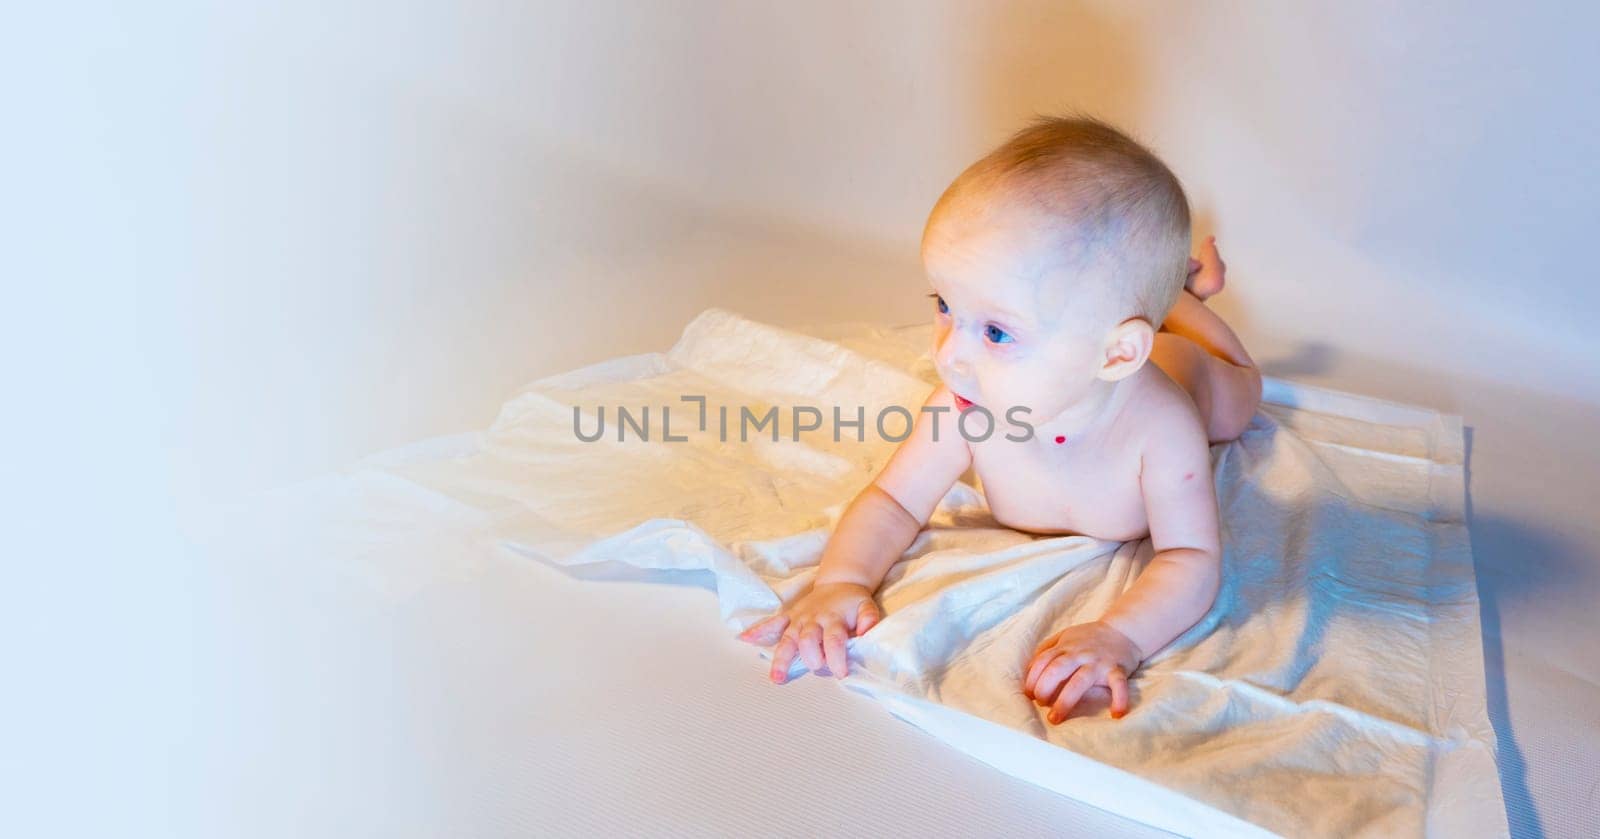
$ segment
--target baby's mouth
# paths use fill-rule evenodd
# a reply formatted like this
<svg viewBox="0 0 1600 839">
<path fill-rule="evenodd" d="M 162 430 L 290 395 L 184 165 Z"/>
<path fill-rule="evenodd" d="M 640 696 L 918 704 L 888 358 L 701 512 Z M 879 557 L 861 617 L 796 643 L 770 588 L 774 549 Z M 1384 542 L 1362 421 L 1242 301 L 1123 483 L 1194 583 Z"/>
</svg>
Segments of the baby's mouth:
<svg viewBox="0 0 1600 839">
<path fill-rule="evenodd" d="M 952 394 L 954 398 L 955 404 L 959 411 L 964 411 L 973 406 L 974 403 L 957 394 Z"/>
</svg>

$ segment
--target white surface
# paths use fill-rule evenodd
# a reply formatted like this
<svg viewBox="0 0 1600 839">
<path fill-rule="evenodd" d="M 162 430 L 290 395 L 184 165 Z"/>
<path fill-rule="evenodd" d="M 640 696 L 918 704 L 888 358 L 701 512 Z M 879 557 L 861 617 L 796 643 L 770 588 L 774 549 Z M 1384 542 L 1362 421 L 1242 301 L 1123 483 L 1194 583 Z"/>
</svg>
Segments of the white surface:
<svg viewBox="0 0 1600 839">
<path fill-rule="evenodd" d="M 528 585 L 547 586 L 560 590 L 560 603 L 582 590 L 552 582 L 548 575 L 516 570 L 514 563 L 506 564 L 504 555 L 497 555 L 492 549 L 492 540 L 485 540 L 485 533 L 497 534 L 495 538 L 509 538 L 512 542 L 524 545 L 539 544 L 548 549 L 559 545 L 580 546 L 592 536 L 589 530 L 598 527 L 602 529 L 608 517 L 626 509 L 648 508 L 654 505 L 675 505 L 703 499 L 696 497 L 639 495 L 644 489 L 654 485 L 661 476 L 673 474 L 672 461 L 649 456 L 650 451 L 662 448 L 660 443 L 625 453 L 620 446 L 610 446 L 607 455 L 596 452 L 576 461 L 562 465 L 562 460 L 550 456 L 557 450 L 546 447 L 551 440 L 550 432 L 540 420 L 554 420 L 553 431 L 570 439 L 570 412 L 563 416 L 559 410 L 549 410 L 555 406 L 539 393 L 529 393 L 509 403 L 494 431 L 482 438 L 458 441 L 462 452 L 479 450 L 491 456 L 456 460 L 439 461 L 425 451 L 411 450 L 405 455 L 413 462 L 407 463 L 394 461 L 381 468 L 376 464 L 338 479 L 331 478 L 321 484 L 303 488 L 285 497 L 285 501 L 299 506 L 303 514 L 314 513 L 334 528 L 322 528 L 320 552 L 326 553 L 330 544 L 326 541 L 329 533 L 342 534 L 341 539 L 331 544 L 346 561 L 338 563 L 345 573 L 365 582 L 351 589 L 350 594 L 381 592 L 384 599 L 401 603 L 409 601 L 437 601 L 444 590 L 456 589 L 463 593 L 477 591 L 482 596 L 511 582 L 514 577 L 522 580 L 514 585 L 526 596 Z M 658 803 L 656 809 L 640 808 L 631 814 L 625 810 L 598 815 L 591 810 L 587 815 L 570 808 L 544 811 L 530 822 L 532 801 L 507 802 L 497 794 L 487 793 L 488 799 L 478 798 L 479 807 L 465 807 L 466 812 L 451 812 L 452 808 L 463 808 L 464 802 L 454 795 L 441 795 L 436 802 L 444 806 L 434 815 L 448 824 L 457 824 L 459 819 L 492 818 L 499 814 L 521 829 L 536 825 L 567 830 L 575 829 L 587 819 L 598 819 L 610 825 L 633 825 L 633 830 L 642 830 L 651 818 L 693 824 L 707 824 L 706 819 L 717 819 L 716 824 L 722 829 L 733 831 L 748 830 L 763 831 L 782 828 L 778 825 L 746 820 L 750 814 L 742 808 L 750 801 L 761 800 L 774 782 L 783 790 L 794 784 L 798 790 L 812 783 L 823 783 L 831 773 L 836 777 L 871 777 L 855 774 L 858 770 L 853 762 L 863 758 L 858 749 L 840 746 L 849 742 L 849 736 L 834 740 L 831 731 L 811 731 L 803 728 L 786 728 L 791 731 L 807 731 L 802 739 L 776 738 L 769 748 L 782 749 L 780 754 L 769 754 L 773 761 L 768 768 L 750 770 L 755 776 L 739 782 L 722 775 L 723 785 L 707 787 L 722 793 L 711 798 L 697 799 L 711 808 L 696 810 L 688 804 L 670 805 Z M 642 638 L 651 648 L 651 655 L 640 656 L 637 651 L 612 658 L 602 655 L 595 660 L 574 664 L 574 657 L 583 662 L 583 658 L 564 645 L 547 636 L 547 640 L 531 639 L 517 640 L 502 638 L 476 646 L 476 662 L 453 661 L 449 668 L 457 673 L 466 672 L 472 676 L 469 680 L 486 688 L 502 678 L 505 683 L 493 691 L 497 696 L 508 692 L 527 698 L 530 687 L 537 694 L 543 693 L 551 700 L 561 695 L 584 696 L 577 683 L 593 679 L 600 682 L 616 676 L 607 673 L 603 661 L 615 661 L 618 665 L 642 668 L 642 675 L 670 672 L 673 667 L 698 666 L 700 649 L 685 653 L 679 645 L 657 645 L 657 635 L 671 634 L 674 628 L 671 624 L 658 625 L 645 618 L 643 624 L 652 628 Z M 565 755 L 559 759 L 550 749 L 550 737 L 565 729 L 561 723 L 549 720 L 533 724 L 532 731 L 544 731 L 544 749 L 534 745 L 535 741 L 520 740 L 507 732 L 509 739 L 499 739 L 499 744 L 480 756 L 480 760 L 487 758 L 499 772 L 478 761 L 468 760 L 459 748 L 449 748 L 450 759 L 433 769 L 451 777 L 468 776 L 485 778 L 487 784 L 491 777 L 496 788 L 531 784 L 538 787 L 540 777 L 547 786 L 551 781 L 549 774 L 551 767 L 522 762 L 539 753 L 542 761 L 573 759 Z M 1435 514 L 1443 514 L 1442 522 L 1449 524 L 1448 504 L 1452 496 L 1452 485 L 1456 504 L 1460 501 L 1459 468 L 1453 480 L 1447 480 L 1452 473 L 1447 469 L 1442 473 L 1447 479 L 1442 486 L 1426 477 L 1426 468 L 1420 484 L 1394 480 L 1401 472 L 1374 468 L 1369 464 L 1365 467 L 1338 472 L 1338 485 L 1356 493 L 1365 504 L 1378 504 L 1389 507 L 1413 505 L 1415 513 L 1424 517 Z M 775 474 L 794 474 L 793 482 L 769 485 L 766 491 L 785 501 L 782 507 L 793 518 L 762 520 L 740 515 L 739 510 L 749 511 L 748 505 L 726 504 L 697 507 L 697 517 L 706 520 L 711 531 L 724 534 L 777 529 L 775 533 L 796 533 L 805 529 L 794 527 L 795 522 L 816 517 L 806 509 L 805 499 L 815 499 L 820 487 L 813 482 L 819 473 L 815 468 L 808 471 L 813 481 L 804 480 L 807 470 L 797 469 L 791 464 L 788 472 Z M 552 467 L 558 471 L 582 464 L 599 468 L 602 475 L 607 471 L 603 465 L 623 454 L 633 457 L 644 456 L 647 460 L 641 462 L 626 484 L 631 490 L 623 496 L 628 499 L 627 504 L 614 508 L 608 507 L 613 502 L 602 500 L 598 503 L 592 496 L 577 497 L 538 495 L 540 482 L 531 480 L 530 474 L 537 474 L 546 479 L 550 479 Z M 914 343 L 905 353 L 889 358 L 890 365 L 858 364 L 844 364 L 845 372 L 835 377 L 812 377 L 811 387 L 822 381 L 827 381 L 828 393 L 846 403 L 850 394 L 884 393 L 885 384 L 894 384 L 893 363 L 907 361 L 913 355 Z M 450 689 L 449 694 L 464 704 L 453 707 L 429 707 L 427 718 L 437 715 L 434 724 L 450 721 L 443 729 L 454 729 L 465 724 L 467 730 L 474 731 L 483 728 L 482 713 L 486 704 L 490 710 L 490 715 L 507 722 L 491 709 L 503 708 L 501 699 L 494 698 L 470 699 L 468 694 Z M 622 747 L 616 739 L 605 740 L 619 753 L 654 755 L 664 750 L 681 749 L 696 751 L 701 746 L 677 731 L 658 731 L 648 736 L 641 736 L 638 729 L 630 729 L 630 735 L 639 739 Z M 704 481 L 704 487 L 716 487 L 729 494 L 729 499 L 737 498 L 742 485 L 737 475 L 725 472 L 729 465 L 720 459 L 700 457 L 697 461 L 692 477 L 688 479 L 691 486 L 699 485 L 694 481 Z M 935 530 L 929 534 L 934 539 L 950 539 L 957 556 L 961 555 L 963 547 L 971 547 L 974 542 L 963 546 L 961 539 L 974 537 L 979 542 L 1020 536 L 1012 532 L 983 527 L 981 521 L 951 521 L 959 526 L 949 530 Z M 1382 426 L 1369 429 L 1364 442 L 1370 445 L 1376 440 L 1383 440 L 1385 446 L 1394 449 L 1396 442 L 1407 446 L 1431 440 L 1442 449 L 1431 454 L 1441 462 L 1449 464 L 1449 433 L 1435 437 L 1439 429 L 1420 436 L 1410 432 L 1396 436 Z M 674 551 L 655 554 L 659 556 L 677 555 L 681 562 L 691 568 L 716 553 L 706 554 L 706 542 L 694 538 L 694 533 L 679 533 L 678 539 L 665 542 L 644 537 L 633 543 L 635 547 L 666 544 L 674 546 Z M 1410 719 L 1404 715 L 1420 712 L 1403 700 L 1408 696 L 1414 700 L 1430 695 L 1438 696 L 1438 682 L 1431 689 L 1424 687 L 1421 694 L 1406 692 L 1404 679 L 1398 679 L 1389 686 L 1388 703 L 1381 714 Z M 781 539 L 766 546 L 770 553 L 764 552 L 760 544 L 748 549 L 768 562 L 781 560 L 786 554 L 791 558 L 819 545 L 809 545 L 822 530 L 811 535 L 787 540 Z M 642 714 L 663 713 L 658 703 L 648 696 L 610 690 L 601 693 L 620 713 L 638 706 Z M 590 643 L 589 635 L 575 632 L 576 627 L 564 628 L 564 615 L 571 615 L 575 610 L 549 604 L 558 614 L 541 613 L 540 623 L 559 632 L 562 640 L 572 644 Z M 608 367 L 610 378 L 624 379 L 642 372 L 661 371 L 661 358 L 640 357 L 624 360 Z M 722 604 L 725 610 L 741 596 L 754 597 L 760 592 L 761 586 L 736 587 L 728 584 L 738 581 L 737 569 L 724 563 L 724 571 L 730 572 L 720 576 Z M 545 656 L 530 653 L 548 646 L 547 655 L 559 648 L 565 652 L 557 654 L 561 661 L 544 667 L 530 663 L 537 675 L 517 672 L 505 664 L 515 660 L 514 648 L 534 660 L 542 660 Z M 417 488 L 415 484 L 395 480 L 394 474 L 406 475 L 409 479 L 449 488 L 459 498 L 473 502 L 466 507 L 443 497 Z M 480 634 L 458 625 L 453 621 L 439 622 L 436 614 L 435 622 L 428 631 L 444 637 L 458 636 L 463 629 L 488 641 L 494 635 L 485 626 Z M 795 353 L 785 359 L 799 370 L 804 370 L 807 364 L 841 363 L 841 359 L 824 352 L 819 354 Z M 1058 802 L 1049 808 L 1056 812 L 1055 818 L 1099 819 L 1103 829 L 1107 817 L 1094 811 L 1063 806 Z M 1441 649 L 1434 663 L 1463 664 L 1461 639 L 1457 638 Z M 690 353 L 681 344 L 671 357 L 675 361 L 690 360 L 689 367 L 706 370 L 706 353 Z M 1058 552 L 1069 560 L 1068 566 L 1087 561 L 1093 554 L 1103 560 L 1108 559 L 1084 545 L 1077 549 Z M 603 808 L 606 802 L 616 802 L 615 791 L 593 786 L 582 792 Z M 855 468 L 867 469 L 871 460 L 840 467 L 825 484 L 832 483 L 836 486 L 841 478 L 847 483 Z M 536 798 L 544 798 L 549 801 L 570 801 L 575 792 L 567 787 L 564 796 L 554 794 L 556 790 L 547 788 L 528 794 Z M 1468 672 L 1468 688 L 1455 697 L 1458 703 L 1465 698 L 1464 719 L 1469 723 L 1473 720 L 1471 678 Z M 1334 620 L 1321 628 L 1333 631 L 1333 638 L 1363 624 L 1359 621 L 1346 623 Z M 806 683 L 819 682 L 836 691 L 837 687 L 819 679 L 802 678 L 800 682 L 781 688 L 763 685 L 774 690 L 797 692 Z M 1407 422 L 1418 417 L 1438 419 L 1437 415 L 1425 411 L 1389 416 L 1386 421 Z M 685 759 L 683 770 L 718 773 L 714 765 Z M 707 341 L 704 345 L 714 352 L 719 348 L 724 352 L 739 347 L 739 341 Z M 581 379 L 580 375 L 553 382 L 544 382 L 538 390 L 547 396 L 550 392 L 547 388 L 563 384 L 576 385 Z M 356 799 L 330 800 L 322 803 L 333 813 L 360 801 Z M 1233 460 L 1223 459 L 1225 473 L 1230 464 L 1250 463 L 1248 445 L 1238 452 Z M 584 706 L 586 710 L 578 716 L 591 719 L 598 712 L 600 718 L 611 719 L 611 711 L 603 711 L 594 705 Z M 1316 461 L 1328 464 L 1339 464 L 1338 447 L 1331 447 Z M 775 379 L 769 375 L 764 379 L 750 378 L 748 384 L 776 387 L 782 376 Z M 1101 799 L 1101 803 L 1126 810 L 1132 805 L 1113 796 Z M 1461 673 L 1448 676 L 1445 685 L 1449 690 L 1460 691 Z M 1144 811 L 1144 817 L 1156 819 L 1175 817 L 1170 810 Z M 826 455 L 812 453 L 812 464 L 825 466 L 833 464 Z M 760 668 L 748 668 L 739 677 L 760 681 Z M 1254 428 L 1257 439 L 1285 440 L 1285 435 L 1263 435 L 1264 428 Z M 529 732 L 530 720 L 510 724 L 510 730 Z M 1321 418 L 1318 414 L 1291 412 L 1286 418 L 1292 419 Z M 1470 603 L 1470 570 L 1467 570 L 1467 597 L 1463 600 L 1454 600 L 1457 606 Z M 1472 642 L 1466 662 L 1475 666 L 1477 644 Z M 827 801 L 826 797 L 807 792 L 800 799 L 806 801 Z M 1481 801 L 1495 798 L 1492 781 L 1487 796 L 1480 790 L 1475 797 Z M 708 708 L 702 712 L 712 719 L 721 719 L 725 710 L 712 711 Z M 1274 463 L 1282 468 L 1282 452 L 1274 454 L 1277 459 L 1265 458 L 1260 463 Z M 775 731 L 786 730 L 785 720 L 773 720 L 769 723 Z M 1360 733 L 1355 739 L 1374 735 L 1366 726 L 1355 726 Z M 504 608 L 491 606 L 488 610 L 489 619 L 497 623 L 501 619 L 492 617 Z M 1059 570 L 1052 574 L 1036 563 L 1035 572 L 1050 577 L 1059 576 Z M 901 609 L 887 600 L 894 595 L 885 590 L 885 604 L 893 612 Z M 1449 561 L 1448 543 L 1446 549 L 1435 557 L 1436 561 Z M 788 761 L 797 761 L 807 769 L 783 768 Z M 384 520 L 375 521 L 370 518 L 377 511 L 387 511 Z M 502 598 L 513 596 L 498 592 L 489 601 L 505 602 Z M 583 739 L 575 736 L 569 739 L 557 737 L 562 742 L 582 743 Z M 672 596 L 662 590 L 662 594 L 649 596 L 671 601 Z M 626 385 L 615 385 L 617 394 L 630 392 Z M 290 535 L 289 543 L 292 548 L 294 537 L 290 534 L 282 534 L 272 543 L 282 544 L 282 535 Z M 1236 797 L 1225 805 L 1237 808 L 1243 806 Z M 1476 680 L 1478 697 L 1481 703 L 1481 673 Z M 744 476 L 747 481 L 763 473 L 761 469 Z M 895 649 L 894 642 L 885 635 L 885 648 Z M 903 821 L 895 827 L 911 829 L 914 823 Z M 964 765 L 952 752 L 946 760 L 955 760 L 958 767 Z M 758 369 L 747 367 L 741 375 L 750 376 Z M 588 514 L 575 517 L 570 514 L 575 510 L 586 510 Z M 1453 621 L 1447 624 L 1463 628 L 1474 626 Z M 558 703 L 565 713 L 574 710 L 573 706 Z M 864 448 L 847 443 L 842 451 Z M 1102 564 L 1094 575 L 1097 579 L 1105 574 Z M 524 708 L 526 713 L 541 713 L 537 707 Z M 1388 526 L 1397 527 L 1396 522 L 1405 517 L 1393 517 Z M 906 769 L 896 768 L 896 773 L 920 771 L 914 768 Z M 1203 651 L 1210 642 L 1203 640 L 1196 649 Z M 907 606 L 902 614 L 912 614 L 918 609 Z M 1013 828 L 1027 823 L 1022 814 L 1017 814 L 1024 821 L 1012 824 Z M 551 519 L 562 524 L 558 529 L 551 529 Z M 1482 710 L 1480 705 L 1475 718 L 1482 723 Z M 1031 708 L 1021 696 L 1015 696 L 1016 701 Z M 1405 654 L 1392 650 L 1388 654 L 1400 655 L 1404 665 Z M 859 653 L 862 638 L 852 642 Z M 1252 519 L 1261 519 L 1261 510 L 1252 513 Z M 1247 695 L 1244 707 L 1255 707 Z M 1063 540 L 1042 540 L 1043 546 Z M 1374 695 L 1365 695 L 1365 701 L 1377 701 Z M 976 680 L 966 684 L 985 684 L 988 680 Z M 1248 504 L 1247 500 L 1235 497 L 1235 503 Z M 387 774 L 393 775 L 399 767 L 390 767 Z M 1102 787 L 1102 792 L 1114 790 L 1116 786 Z M 658 394 L 652 396 L 650 402 L 660 402 Z M 1136 713 L 1122 723 L 1136 721 Z M 471 470 L 459 468 L 468 463 L 473 464 Z M 1404 532 L 1404 527 L 1392 532 L 1391 536 Z M 1036 612 L 1036 617 L 1047 620 L 1048 616 Z M 351 517 L 351 513 L 359 513 L 367 518 Z M 901 789 L 898 779 L 893 784 L 897 791 Z M 754 616 L 734 616 L 736 621 Z M 923 718 L 923 724 L 932 724 L 930 718 Z M 1315 395 L 1313 391 L 1297 391 L 1303 394 Z M 733 358 L 739 357 L 735 351 L 726 357 Z M 411 801 L 411 807 L 419 806 L 421 802 Z M 594 621 L 582 622 L 587 626 L 594 626 Z M 524 754 L 530 757 L 518 759 L 516 754 Z M 1087 789 L 1079 789 L 1077 794 L 1084 795 Z M 1245 486 L 1250 482 L 1238 482 L 1236 486 Z M 1490 823 L 1481 819 L 1476 823 L 1482 825 Z M 1459 575 L 1463 571 L 1458 567 L 1453 573 Z M 881 627 L 891 629 L 887 620 Z M 1396 595 L 1399 590 L 1390 590 L 1390 596 Z M 1100 777 L 1092 772 L 1084 777 Z M 1324 661 L 1339 657 L 1323 656 Z M 979 658 L 993 662 L 992 658 L 985 656 Z M 908 386 L 902 377 L 901 388 Z M 790 586 L 800 577 L 785 583 Z M 1152 670 L 1159 670 L 1161 665 L 1153 665 Z M 1398 578 L 1390 577 L 1389 582 L 1397 582 Z M 594 628 L 603 633 L 603 625 Z M 1316 528 L 1312 532 L 1323 533 L 1322 529 Z M 1060 592 L 1063 588 L 1059 586 L 1052 592 Z M 742 708 L 739 713 L 748 712 L 749 708 Z M 1455 561 L 1459 562 L 1462 557 L 1456 554 Z M 1307 425 L 1306 433 L 1314 436 Z M 1076 578 L 1080 580 L 1085 576 L 1079 573 Z M 896 655 L 905 655 L 902 648 Z M 743 783 L 754 784 L 749 789 Z M 678 554 L 687 550 L 686 557 Z M 1402 765 L 1405 759 L 1396 758 Z M 428 627 L 422 623 L 417 629 Z M 722 638 L 731 637 L 729 631 Z M 1022 543 L 1031 541 L 1022 537 Z M 1074 579 L 1070 573 L 1065 579 Z M 1380 433 L 1373 437 L 1372 430 Z M 1479 736 L 1484 734 L 1480 725 Z M 1450 736 L 1460 736 L 1458 731 Z M 1421 496 L 1416 495 L 1420 486 Z M 487 669 L 477 672 L 481 666 Z M 1145 708 L 1157 705 L 1153 702 Z M 858 349 L 864 345 L 857 342 Z M 952 806 L 947 802 L 942 807 Z M 1369 650 L 1366 655 L 1375 654 Z"/>
<path fill-rule="evenodd" d="M 149 757 L 241 739 L 220 721 L 255 722 L 263 744 L 254 770 L 217 760 L 222 781 L 243 774 L 279 782 L 244 795 L 273 821 L 287 802 L 401 827 L 437 786 L 363 799 L 360 784 L 415 777 L 407 760 L 375 765 L 352 737 L 389 737 L 395 679 L 411 678 L 464 707 L 476 682 L 441 688 L 432 674 L 470 668 L 448 653 L 476 630 L 447 606 L 460 597 L 508 632 L 529 632 L 549 609 L 614 607 L 558 575 L 496 602 L 471 586 L 419 588 L 400 607 L 353 588 L 316 554 L 275 555 L 258 567 L 183 556 L 172 521 L 233 490 L 321 472 L 395 443 L 486 425 L 515 383 L 597 359 L 665 347 L 692 313 L 719 304 L 779 323 L 842 317 L 899 324 L 927 316 L 914 244 L 927 207 L 953 174 L 1033 111 L 1079 106 L 1129 125 L 1172 161 L 1230 262 L 1230 290 L 1214 301 L 1271 374 L 1461 413 L 1469 426 L 1472 517 L 1496 724 L 1514 833 L 1600 836 L 1600 609 L 1600 540 L 1591 500 L 1600 496 L 1600 362 L 1586 313 L 1596 309 L 1587 224 L 1600 200 L 1592 39 L 1600 8 L 1567 3 L 1341 4 L 1307 12 L 1240 3 L 1176 10 L 1166 2 L 822 4 L 463 3 L 410 7 L 350 2 L 32 6 L 17 13 L 1 63 L 17 130 L 7 135 L 7 273 L 17 297 L 6 332 L 18 529 L 12 661 L 22 661 L 18 796 L 52 815 L 87 815 L 76 793 L 88 782 L 118 799 L 94 811 L 126 818 L 210 798 Z M 923 797 L 907 813 L 993 819 L 958 796 L 985 774 L 950 778 L 895 727 L 864 723 Z M 722 628 L 694 638 L 706 611 L 691 593 L 667 589 L 639 597 L 694 603 L 666 628 L 622 612 L 614 628 L 716 651 Z M 518 746 L 486 735 L 437 747 L 441 764 Z M 838 710 L 844 691 L 795 700 L 805 683 L 740 698 Z M 881 773 L 803 778 L 820 797 L 848 795 Z M 495 717 L 478 692 L 478 717 L 439 725 L 528 732 L 535 722 Z M 487 560 L 483 587 L 509 589 L 536 572 Z M 514 821 L 530 801 L 478 790 Z M 290 701 L 281 691 L 311 681 L 321 697 L 368 697 Z M 618 653 L 607 626 L 580 641 Z M 401 637 L 434 639 L 388 662 Z M 603 692 L 634 695 L 643 688 L 618 676 Z M 689 803 L 705 789 L 659 781 Z M 193 673 L 197 661 L 221 669 L 226 682 Z M 276 710 L 317 724 L 279 725 Z"/>
</svg>

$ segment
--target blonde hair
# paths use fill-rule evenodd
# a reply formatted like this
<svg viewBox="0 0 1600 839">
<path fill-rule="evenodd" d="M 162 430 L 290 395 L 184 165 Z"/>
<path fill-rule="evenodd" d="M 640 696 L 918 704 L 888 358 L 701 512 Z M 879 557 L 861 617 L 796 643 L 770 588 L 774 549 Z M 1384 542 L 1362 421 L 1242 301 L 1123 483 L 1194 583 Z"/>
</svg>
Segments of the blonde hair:
<svg viewBox="0 0 1600 839">
<path fill-rule="evenodd" d="M 1062 117 L 1040 116 L 961 174 L 936 203 L 930 222 L 946 205 L 973 191 L 1017 202 L 1044 219 L 1046 226 L 1057 238 L 1052 244 L 1069 263 L 1097 273 L 1112 284 L 1113 298 L 1122 318 L 1138 316 L 1159 328 L 1185 286 L 1191 242 L 1189 206 L 1180 182 L 1167 166 L 1147 148 L 1106 123 L 1092 117 L 1075 115 Z"/>
</svg>

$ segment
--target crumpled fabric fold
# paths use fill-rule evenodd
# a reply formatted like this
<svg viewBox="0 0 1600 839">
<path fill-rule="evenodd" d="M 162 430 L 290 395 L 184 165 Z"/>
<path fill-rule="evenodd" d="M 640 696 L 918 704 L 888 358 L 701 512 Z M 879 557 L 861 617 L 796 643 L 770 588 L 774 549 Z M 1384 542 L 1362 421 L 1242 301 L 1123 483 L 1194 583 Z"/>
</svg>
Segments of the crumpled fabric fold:
<svg viewBox="0 0 1600 839">
<path fill-rule="evenodd" d="M 1267 377 L 1262 408 L 1239 440 L 1211 447 L 1224 547 L 1223 583 L 1215 604 L 1198 624 L 1149 658 L 1131 679 L 1132 711 L 1114 721 L 1096 694 L 1056 726 L 1020 690 L 1036 642 L 1060 627 L 1097 618 L 1151 558 L 1150 543 L 1029 535 L 996 524 L 974 479 L 957 483 L 878 590 L 884 620 L 848 644 L 850 667 L 840 686 L 871 696 L 891 712 L 1003 771 L 1139 821 L 1185 835 L 1400 836 L 1494 836 L 1508 833 L 1486 703 L 1476 584 L 1464 513 L 1463 433 L 1460 417 Z M 927 356 L 928 326 L 888 328 L 858 323 L 789 331 L 711 308 L 692 321 L 670 351 L 622 358 L 532 383 L 508 403 L 470 455 L 391 467 L 391 472 L 481 510 L 503 549 L 573 571 L 599 562 L 639 572 L 694 571 L 711 575 L 729 639 L 807 591 L 823 547 L 846 503 L 883 466 L 895 445 L 874 435 L 871 420 L 884 405 L 917 408 L 936 380 Z M 719 435 L 718 408 L 786 411 L 797 403 L 868 416 L 864 442 L 848 427 L 836 440 L 829 423 L 795 441 L 785 423 L 779 440 Z M 614 427 L 591 444 L 576 439 L 574 421 L 592 430 L 599 406 L 650 407 L 650 440 L 617 439 Z M 705 396 L 707 425 L 701 429 L 696 404 L 682 395 Z M 662 440 L 666 406 L 677 443 Z"/>
</svg>

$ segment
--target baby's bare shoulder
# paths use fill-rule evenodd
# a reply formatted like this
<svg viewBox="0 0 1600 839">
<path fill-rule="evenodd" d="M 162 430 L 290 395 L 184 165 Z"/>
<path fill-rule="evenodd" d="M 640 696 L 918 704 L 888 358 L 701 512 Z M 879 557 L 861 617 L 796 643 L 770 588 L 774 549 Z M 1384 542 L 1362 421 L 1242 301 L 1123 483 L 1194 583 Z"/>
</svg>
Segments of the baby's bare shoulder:
<svg viewBox="0 0 1600 839">
<path fill-rule="evenodd" d="M 1217 507 L 1211 473 L 1210 449 L 1205 427 L 1190 395 L 1163 373 L 1153 377 L 1144 413 L 1145 422 L 1139 440 L 1139 486 L 1143 497 L 1152 545 L 1157 552 L 1180 547 L 1200 549 L 1213 556 L 1219 554 Z"/>
<path fill-rule="evenodd" d="M 1136 392 L 1129 400 L 1127 415 L 1131 420 L 1134 442 L 1141 453 L 1172 453 L 1176 450 L 1209 450 L 1204 421 L 1190 394 L 1157 367 L 1148 365 L 1139 372 Z M 1170 462 L 1173 458 L 1145 457 L 1145 461 Z"/>
</svg>

